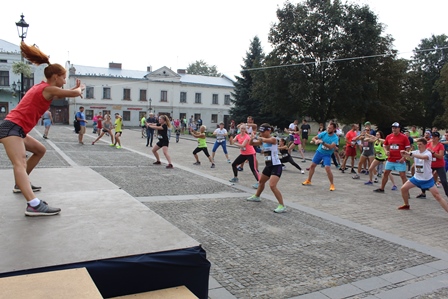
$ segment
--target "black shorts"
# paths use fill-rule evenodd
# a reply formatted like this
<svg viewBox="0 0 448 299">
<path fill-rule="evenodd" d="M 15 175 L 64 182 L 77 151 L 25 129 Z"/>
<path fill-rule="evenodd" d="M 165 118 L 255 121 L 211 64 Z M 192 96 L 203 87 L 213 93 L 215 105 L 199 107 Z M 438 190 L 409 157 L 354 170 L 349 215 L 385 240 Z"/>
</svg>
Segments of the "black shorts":
<svg viewBox="0 0 448 299">
<path fill-rule="evenodd" d="M 167 147 L 169 146 L 169 142 L 170 141 L 161 139 L 155 144 L 160 148 L 161 148 L 165 146 Z"/>
<path fill-rule="evenodd" d="M 262 174 L 267 176 L 269 177 L 272 175 L 278 176 L 280 179 L 282 172 L 282 166 L 281 164 L 279 165 L 275 165 L 267 166 L 263 169 Z"/>
<path fill-rule="evenodd" d="M 203 151 L 206 156 L 207 157 L 211 156 L 210 155 L 208 151 L 207 147 L 203 147 L 203 148 L 198 147 L 193 151 L 193 155 L 194 155 L 200 152 L 201 151 Z"/>
<path fill-rule="evenodd" d="M 115 132 L 115 135 L 119 134 L 120 138 L 122 136 L 122 132 Z"/>
<path fill-rule="evenodd" d="M 11 136 L 17 136 L 23 138 L 27 137 L 23 130 L 20 126 L 8 120 L 2 120 L 4 121 L 0 121 L 0 139 Z"/>
<path fill-rule="evenodd" d="M 306 133 L 302 133 L 302 139 L 308 140 L 308 134 Z"/>
</svg>

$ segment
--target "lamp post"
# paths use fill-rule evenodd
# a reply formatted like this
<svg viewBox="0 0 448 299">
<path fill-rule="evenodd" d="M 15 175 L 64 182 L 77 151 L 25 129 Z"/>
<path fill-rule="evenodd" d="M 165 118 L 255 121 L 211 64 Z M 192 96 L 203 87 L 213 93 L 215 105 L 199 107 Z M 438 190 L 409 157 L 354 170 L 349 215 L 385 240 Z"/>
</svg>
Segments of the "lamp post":
<svg viewBox="0 0 448 299">
<path fill-rule="evenodd" d="M 16 24 L 19 37 L 20 37 L 22 42 L 23 42 L 27 35 L 27 33 L 29 25 L 24 19 L 24 16 L 22 12 L 21 18 Z M 21 73 L 20 92 L 19 99 L 19 103 L 23 96 L 24 86 L 24 80 L 23 73 Z M 23 63 L 23 55 L 21 52 L 21 60 Z"/>
<path fill-rule="evenodd" d="M 151 114 L 152 109 L 151 105 L 152 101 L 151 97 L 149 100 L 149 111 Z"/>
</svg>

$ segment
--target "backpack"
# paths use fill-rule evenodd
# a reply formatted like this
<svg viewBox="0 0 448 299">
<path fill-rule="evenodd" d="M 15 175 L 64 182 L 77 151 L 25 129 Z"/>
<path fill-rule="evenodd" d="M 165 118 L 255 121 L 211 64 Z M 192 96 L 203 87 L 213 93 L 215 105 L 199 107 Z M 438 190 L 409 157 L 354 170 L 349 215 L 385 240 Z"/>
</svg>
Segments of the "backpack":
<svg viewBox="0 0 448 299">
<path fill-rule="evenodd" d="M 75 114 L 74 125 L 74 129 L 76 134 L 78 134 L 80 130 L 80 124 L 78 120 L 77 121 L 78 113 Z"/>
</svg>

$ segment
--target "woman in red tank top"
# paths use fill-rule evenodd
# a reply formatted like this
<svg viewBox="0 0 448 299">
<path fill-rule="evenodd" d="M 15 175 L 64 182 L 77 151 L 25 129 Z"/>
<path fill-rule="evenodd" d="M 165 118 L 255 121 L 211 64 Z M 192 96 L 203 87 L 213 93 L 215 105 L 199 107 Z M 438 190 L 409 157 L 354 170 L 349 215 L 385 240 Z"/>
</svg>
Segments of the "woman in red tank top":
<svg viewBox="0 0 448 299">
<path fill-rule="evenodd" d="M 22 41 L 21 46 L 21 51 L 24 58 L 37 65 L 44 64 L 49 64 L 43 71 L 47 82 L 42 82 L 32 87 L 25 95 L 18 105 L 14 109 L 9 112 L 4 121 L 0 123 L 0 143 L 2 143 L 9 158 L 13 166 L 13 170 L 16 183 L 13 191 L 17 193 L 21 192 L 24 196 L 27 202 L 27 206 L 25 211 L 25 215 L 30 216 L 45 216 L 58 214 L 61 209 L 48 206 L 46 202 L 39 200 L 33 193 L 41 188 L 30 185 L 29 174 L 39 162 L 46 152 L 45 146 L 35 139 L 27 134 L 31 131 L 45 111 L 47 111 L 53 99 L 60 98 L 81 96 L 85 86 L 81 84 L 80 80 L 76 80 L 76 86 L 71 89 L 61 89 L 66 82 L 66 71 L 64 67 L 58 64 L 51 64 L 48 57 L 35 46 L 30 47 Z M 26 151 L 33 153 L 27 161 L 26 157 Z"/>
</svg>

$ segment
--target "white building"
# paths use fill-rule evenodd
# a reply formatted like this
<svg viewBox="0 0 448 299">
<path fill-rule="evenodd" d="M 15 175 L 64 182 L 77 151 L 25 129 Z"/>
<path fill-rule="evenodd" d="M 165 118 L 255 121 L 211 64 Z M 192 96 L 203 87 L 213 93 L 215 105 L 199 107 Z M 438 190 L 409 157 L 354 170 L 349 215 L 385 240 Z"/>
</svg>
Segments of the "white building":
<svg viewBox="0 0 448 299">
<path fill-rule="evenodd" d="M 121 68 L 121 63 L 110 63 L 108 68 L 93 67 L 69 64 L 65 65 L 69 72 L 66 89 L 74 86 L 76 78 L 87 86 L 82 98 L 74 98 L 68 100 L 70 120 L 73 120 L 74 114 L 78 111 L 80 106 L 84 106 L 87 119 L 92 119 L 93 115 L 99 112 L 111 114 L 120 113 L 123 117 L 125 126 L 138 126 L 143 115 L 147 116 L 149 111 L 158 114 L 165 114 L 176 119 L 181 119 L 185 117 L 188 121 L 192 115 L 195 120 L 200 118 L 210 131 L 218 126 L 219 122 L 229 123 L 229 109 L 231 105 L 231 93 L 234 89 L 233 81 L 225 76 L 215 77 L 192 75 L 186 74 L 184 70 L 173 71 L 165 66 L 152 72 L 150 67 L 145 71 L 126 70 Z"/>
</svg>

